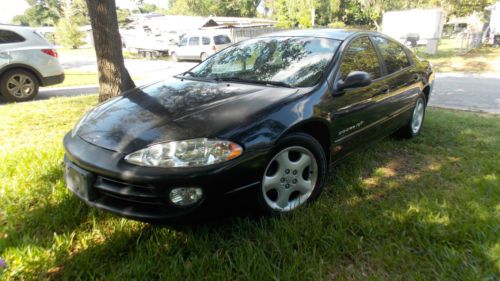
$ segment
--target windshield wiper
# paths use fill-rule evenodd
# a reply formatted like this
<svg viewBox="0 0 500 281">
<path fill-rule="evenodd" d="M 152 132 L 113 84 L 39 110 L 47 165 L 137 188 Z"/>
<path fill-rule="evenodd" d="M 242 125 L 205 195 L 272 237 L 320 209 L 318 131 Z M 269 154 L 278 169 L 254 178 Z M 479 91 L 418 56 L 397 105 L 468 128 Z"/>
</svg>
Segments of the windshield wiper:
<svg viewBox="0 0 500 281">
<path fill-rule="evenodd" d="M 226 81 L 240 82 L 254 84 L 269 85 L 278 86 L 282 87 L 293 88 L 293 86 L 287 83 L 279 81 L 269 81 L 255 80 L 247 79 L 236 77 L 215 77 L 214 80 L 218 82 L 228 82 Z"/>
</svg>

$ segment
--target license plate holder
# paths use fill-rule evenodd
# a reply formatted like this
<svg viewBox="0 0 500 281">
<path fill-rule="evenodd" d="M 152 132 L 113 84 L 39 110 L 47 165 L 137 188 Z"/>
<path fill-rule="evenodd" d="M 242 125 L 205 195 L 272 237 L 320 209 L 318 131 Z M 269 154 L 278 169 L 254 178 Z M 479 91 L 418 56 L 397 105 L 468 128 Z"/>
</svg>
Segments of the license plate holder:
<svg viewBox="0 0 500 281">
<path fill-rule="evenodd" d="M 91 201 L 95 200 L 96 194 L 94 190 L 93 185 L 95 181 L 95 176 L 91 173 L 80 168 L 69 162 L 66 162 L 65 165 L 65 171 L 64 171 L 67 188 L 84 200 Z"/>
</svg>

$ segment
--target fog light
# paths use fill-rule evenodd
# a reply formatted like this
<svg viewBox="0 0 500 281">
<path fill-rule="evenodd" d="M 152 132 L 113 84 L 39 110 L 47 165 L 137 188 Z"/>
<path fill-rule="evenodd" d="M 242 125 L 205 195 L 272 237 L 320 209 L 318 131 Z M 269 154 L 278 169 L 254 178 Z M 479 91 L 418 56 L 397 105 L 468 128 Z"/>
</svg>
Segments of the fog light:
<svg viewBox="0 0 500 281">
<path fill-rule="evenodd" d="M 202 197 L 203 193 L 202 189 L 201 188 L 193 187 L 182 187 L 180 188 L 175 188 L 170 191 L 169 198 L 172 203 L 176 205 L 181 206 L 183 207 L 192 205 L 200 201 Z"/>
</svg>

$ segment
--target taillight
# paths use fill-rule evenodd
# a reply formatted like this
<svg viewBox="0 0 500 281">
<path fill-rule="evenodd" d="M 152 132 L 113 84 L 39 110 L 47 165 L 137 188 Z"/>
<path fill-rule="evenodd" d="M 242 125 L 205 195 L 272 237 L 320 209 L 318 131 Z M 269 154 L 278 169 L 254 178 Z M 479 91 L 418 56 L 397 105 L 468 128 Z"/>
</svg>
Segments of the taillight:
<svg viewBox="0 0 500 281">
<path fill-rule="evenodd" d="M 42 49 L 41 51 L 46 54 L 56 58 L 58 58 L 58 54 L 55 50 L 51 49 Z"/>
<path fill-rule="evenodd" d="M 213 52 L 217 51 L 216 46 L 214 45 L 212 45 L 212 51 L 215 51 Z"/>
</svg>

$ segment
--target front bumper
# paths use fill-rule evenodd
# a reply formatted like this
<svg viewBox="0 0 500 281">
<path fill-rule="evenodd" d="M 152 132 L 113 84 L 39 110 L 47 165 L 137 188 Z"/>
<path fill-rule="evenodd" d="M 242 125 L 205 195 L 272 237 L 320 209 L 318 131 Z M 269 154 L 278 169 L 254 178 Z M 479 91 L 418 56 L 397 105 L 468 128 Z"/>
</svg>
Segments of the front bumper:
<svg viewBox="0 0 500 281">
<path fill-rule="evenodd" d="M 123 160 L 124 154 L 104 149 L 88 143 L 77 136 L 73 137 L 68 133 L 63 140 L 66 153 L 64 160 L 66 167 L 73 167 L 90 175 L 88 184 L 90 196 L 84 196 L 70 189 L 77 196 L 91 206 L 126 217 L 143 221 L 159 221 L 179 218 L 193 214 L 208 202 L 217 202 L 229 194 L 259 186 L 267 155 L 266 152 L 244 154 L 238 158 L 218 165 L 198 168 L 161 168 L 141 167 L 129 164 Z M 177 187 L 202 187 L 204 194 L 203 199 L 192 207 L 178 207 L 169 202 L 168 195 L 171 189 Z"/>
</svg>

